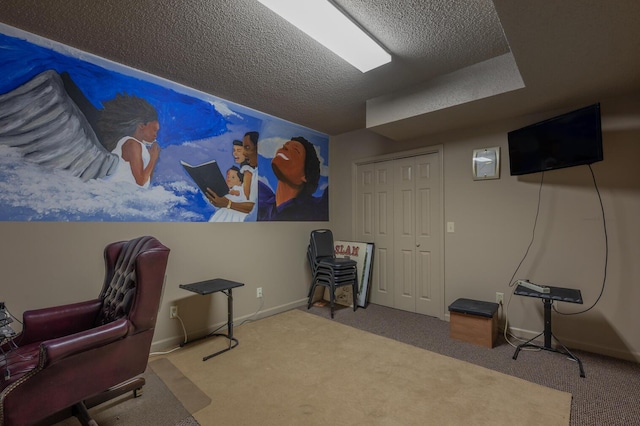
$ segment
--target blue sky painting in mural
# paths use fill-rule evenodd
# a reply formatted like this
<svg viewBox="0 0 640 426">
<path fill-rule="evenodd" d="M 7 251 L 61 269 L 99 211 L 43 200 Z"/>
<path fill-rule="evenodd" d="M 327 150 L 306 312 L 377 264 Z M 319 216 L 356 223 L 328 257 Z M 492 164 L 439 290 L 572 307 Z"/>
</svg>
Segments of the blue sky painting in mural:
<svg viewBox="0 0 640 426">
<path fill-rule="evenodd" d="M 124 93 L 146 99 L 158 112 L 160 127 L 157 139 L 162 150 L 149 189 L 127 188 L 102 179 L 83 181 L 60 170 L 43 167 L 30 161 L 19 148 L 3 144 L 2 123 L 7 122 L 0 109 L 0 221 L 207 221 L 215 211 L 181 167 L 180 160 L 195 165 L 215 159 L 223 172 L 233 165 L 232 141 L 243 137 L 248 130 L 260 132 L 259 153 L 259 179 L 273 188 L 277 182 L 269 166 L 276 149 L 292 136 L 304 136 L 316 146 L 321 158 L 322 173 L 318 195 L 328 187 L 328 137 L 323 134 L 141 72 L 2 25 L 0 31 L 0 107 L 2 97 L 46 70 L 67 73 L 92 105 L 102 110 L 102 103 Z"/>
</svg>

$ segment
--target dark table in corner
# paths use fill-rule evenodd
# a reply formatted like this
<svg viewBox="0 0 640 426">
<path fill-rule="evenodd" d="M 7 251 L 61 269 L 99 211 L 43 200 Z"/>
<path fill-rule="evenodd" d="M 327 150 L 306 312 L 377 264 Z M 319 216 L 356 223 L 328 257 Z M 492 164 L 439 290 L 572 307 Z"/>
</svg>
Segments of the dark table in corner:
<svg viewBox="0 0 640 426">
<path fill-rule="evenodd" d="M 518 346 L 513 356 L 514 361 L 522 348 L 528 347 L 537 348 L 562 354 L 577 362 L 579 367 L 581 377 L 585 377 L 583 366 L 579 358 L 572 353 L 553 335 L 551 325 L 551 307 L 554 301 L 559 301 L 571 303 L 582 304 L 583 302 L 580 290 L 558 287 L 547 286 L 551 291 L 548 293 L 539 292 L 520 285 L 518 285 L 512 294 L 523 296 L 531 297 L 543 299 L 544 307 L 544 331 L 526 342 Z M 531 342 L 541 335 L 544 335 L 544 345 L 541 346 Z M 557 349 L 552 347 L 552 336 L 563 349 Z"/>
<path fill-rule="evenodd" d="M 209 280 L 188 284 L 183 284 L 179 285 L 180 288 L 202 295 L 206 295 L 218 292 L 224 293 L 227 297 L 228 304 L 227 327 L 227 334 L 219 333 L 212 333 L 204 337 L 215 336 L 223 336 L 229 340 L 229 346 L 226 348 L 203 358 L 204 361 L 235 348 L 239 343 L 233 334 L 233 300 L 232 289 L 239 287 L 244 286 L 244 283 L 237 282 L 219 278 Z"/>
</svg>

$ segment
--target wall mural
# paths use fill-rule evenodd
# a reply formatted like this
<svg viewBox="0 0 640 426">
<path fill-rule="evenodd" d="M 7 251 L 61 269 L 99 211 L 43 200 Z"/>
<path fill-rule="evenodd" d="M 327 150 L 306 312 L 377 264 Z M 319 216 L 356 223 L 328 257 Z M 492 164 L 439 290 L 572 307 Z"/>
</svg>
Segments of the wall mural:
<svg viewBox="0 0 640 426">
<path fill-rule="evenodd" d="M 222 222 L 291 220 L 296 221 L 328 221 L 328 136 L 315 131 L 77 50 L 0 23 L 0 221 L 101 221 Z"/>
</svg>

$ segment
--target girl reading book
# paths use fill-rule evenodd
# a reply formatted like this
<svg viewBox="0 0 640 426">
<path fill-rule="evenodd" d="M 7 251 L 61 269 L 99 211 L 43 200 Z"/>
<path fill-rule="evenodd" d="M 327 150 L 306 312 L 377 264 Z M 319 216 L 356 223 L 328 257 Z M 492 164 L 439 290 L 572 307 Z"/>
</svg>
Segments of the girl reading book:
<svg viewBox="0 0 640 426">
<path fill-rule="evenodd" d="M 233 166 L 227 170 L 226 177 L 226 182 L 229 188 L 229 192 L 225 197 L 231 201 L 239 203 L 248 201 L 243 189 L 243 175 L 238 167 Z M 224 207 L 220 207 L 210 218 L 209 222 L 243 222 L 248 213 L 246 213 Z"/>
</svg>

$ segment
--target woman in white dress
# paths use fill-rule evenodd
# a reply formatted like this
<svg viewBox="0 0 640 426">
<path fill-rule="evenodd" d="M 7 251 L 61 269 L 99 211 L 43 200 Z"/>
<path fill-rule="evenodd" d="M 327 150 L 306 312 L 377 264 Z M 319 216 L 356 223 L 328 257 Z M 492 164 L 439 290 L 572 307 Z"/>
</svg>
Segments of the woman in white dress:
<svg viewBox="0 0 640 426">
<path fill-rule="evenodd" d="M 143 99 L 133 96 L 119 94 L 112 100 L 104 102 L 104 108 L 101 112 L 98 124 L 98 133 L 103 144 L 113 153 L 119 157 L 119 163 L 116 171 L 105 179 L 117 182 L 128 182 L 144 188 L 149 187 L 152 175 L 160 153 L 160 148 L 156 140 L 160 127 L 156 109 Z"/>
</svg>

